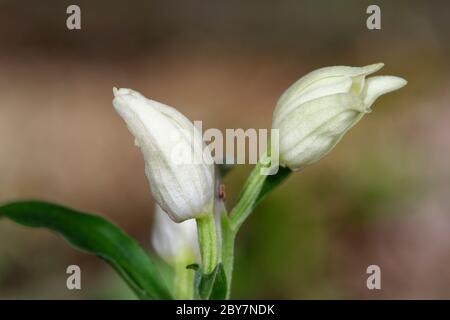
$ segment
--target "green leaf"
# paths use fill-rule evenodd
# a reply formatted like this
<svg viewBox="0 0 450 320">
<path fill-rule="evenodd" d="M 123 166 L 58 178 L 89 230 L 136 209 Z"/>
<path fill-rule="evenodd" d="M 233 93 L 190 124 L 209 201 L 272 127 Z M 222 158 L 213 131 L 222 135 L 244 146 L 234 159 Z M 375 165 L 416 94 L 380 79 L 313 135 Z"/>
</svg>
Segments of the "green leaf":
<svg viewBox="0 0 450 320">
<path fill-rule="evenodd" d="M 227 285 L 228 287 L 225 271 L 222 263 L 220 263 L 217 267 L 215 272 L 216 274 L 214 283 L 211 292 L 209 299 L 212 300 L 223 300 L 227 298 Z"/>
<path fill-rule="evenodd" d="M 71 244 L 77 248 L 101 257 L 113 267 L 126 282 L 140 299 L 170 299 L 171 295 L 157 269 L 155 265 L 146 252 L 137 243 L 114 224 L 99 216 L 79 212 L 72 209 L 49 203 L 38 201 L 24 201 L 6 204 L 0 207 L 0 217 L 8 218 L 19 224 L 31 227 L 43 227 L 55 231 L 61 235 Z"/>
<path fill-rule="evenodd" d="M 203 274 L 201 269 L 198 264 L 192 264 L 187 266 L 187 268 L 195 270 L 194 289 L 196 299 L 211 300 L 223 300 L 227 298 L 227 280 L 224 268 L 222 263 L 219 263 L 213 271 L 209 274 Z"/>
</svg>

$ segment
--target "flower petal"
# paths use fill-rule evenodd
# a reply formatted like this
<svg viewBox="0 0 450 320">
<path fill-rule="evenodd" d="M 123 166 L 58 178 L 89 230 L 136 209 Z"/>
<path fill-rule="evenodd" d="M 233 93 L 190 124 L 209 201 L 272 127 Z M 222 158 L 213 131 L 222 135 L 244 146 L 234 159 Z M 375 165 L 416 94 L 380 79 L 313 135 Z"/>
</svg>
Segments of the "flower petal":
<svg viewBox="0 0 450 320">
<path fill-rule="evenodd" d="M 179 222 L 206 214 L 206 207 L 212 205 L 214 178 L 214 168 L 212 158 L 205 160 L 203 151 L 205 148 L 200 131 L 195 127 L 191 121 L 175 109 L 158 102 L 146 98 L 139 93 L 130 89 L 114 89 L 115 97 L 113 101 L 114 108 L 124 120 L 135 139 L 135 143 L 142 151 L 145 163 L 145 173 L 148 179 L 155 200 L 173 220 Z"/>
<path fill-rule="evenodd" d="M 364 103 L 366 107 L 369 111 L 372 104 L 373 104 L 378 97 L 389 92 L 397 90 L 401 88 L 407 84 L 406 80 L 402 78 L 394 76 L 375 76 L 366 79 L 366 81 L 363 93 L 364 99 Z"/>
<path fill-rule="evenodd" d="M 385 65 L 382 63 L 377 63 L 375 64 L 369 65 L 362 67 L 338 66 L 333 66 L 321 68 L 313 71 L 304 76 L 298 80 L 286 90 L 280 98 L 277 104 L 281 105 L 289 102 L 291 99 L 299 94 L 302 94 L 303 91 L 311 86 L 315 86 L 317 81 L 322 81 L 327 78 L 344 77 L 356 77 L 361 75 L 366 76 L 371 74 L 381 69 Z"/>
</svg>

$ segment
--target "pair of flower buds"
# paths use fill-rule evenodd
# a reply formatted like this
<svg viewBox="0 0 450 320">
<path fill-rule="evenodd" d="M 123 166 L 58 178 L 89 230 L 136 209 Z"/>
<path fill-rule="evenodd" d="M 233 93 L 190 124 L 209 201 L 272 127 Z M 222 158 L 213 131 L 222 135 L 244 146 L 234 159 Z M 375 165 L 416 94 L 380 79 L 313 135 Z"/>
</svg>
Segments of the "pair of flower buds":
<svg viewBox="0 0 450 320">
<path fill-rule="evenodd" d="M 170 261 L 180 252 L 191 252 L 191 256 L 198 256 L 198 249 L 196 229 L 195 219 L 212 212 L 214 201 L 215 180 L 214 165 L 210 154 L 204 154 L 205 147 L 201 132 L 185 116 L 175 109 L 161 103 L 148 99 L 139 93 L 130 89 L 114 89 L 113 105 L 135 138 L 135 143 L 142 151 L 145 162 L 145 171 L 154 197 L 159 207 L 156 212 L 153 244 L 160 255 Z M 295 171 L 315 162 L 328 153 L 351 127 L 355 125 L 365 114 L 370 112 L 372 104 L 379 96 L 403 87 L 406 83 L 404 79 L 393 76 L 380 76 L 366 77 L 383 67 L 382 63 L 360 67 L 335 66 L 318 69 L 304 76 L 287 89 L 279 99 L 273 114 L 272 129 L 279 129 L 279 164 Z M 190 152 L 181 153 L 180 157 L 189 156 L 193 153 L 201 161 L 174 161 L 174 145 Z"/>
</svg>

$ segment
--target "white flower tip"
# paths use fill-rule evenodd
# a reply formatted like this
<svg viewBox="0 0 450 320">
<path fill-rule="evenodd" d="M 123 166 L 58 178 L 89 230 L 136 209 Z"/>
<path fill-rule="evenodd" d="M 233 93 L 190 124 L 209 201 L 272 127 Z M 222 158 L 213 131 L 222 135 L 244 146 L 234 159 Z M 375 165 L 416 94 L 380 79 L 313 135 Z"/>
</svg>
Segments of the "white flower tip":
<svg viewBox="0 0 450 320">
<path fill-rule="evenodd" d="M 390 76 L 388 77 L 396 78 L 397 86 L 398 87 L 392 90 L 396 90 L 401 88 L 407 85 L 408 83 L 409 82 L 405 79 L 401 78 L 401 77 Z"/>
<path fill-rule="evenodd" d="M 126 88 L 118 88 L 114 87 L 113 90 L 114 96 L 117 97 L 122 95 L 126 95 L 131 93 L 132 91 L 133 93 L 133 90 Z"/>
<path fill-rule="evenodd" d="M 144 96 L 138 92 L 128 88 L 121 88 L 113 87 L 113 93 L 114 97 L 117 97 L 121 96 L 128 95 L 138 98 L 144 98 Z"/>
<path fill-rule="evenodd" d="M 403 87 L 407 84 L 406 80 L 402 78 L 394 76 L 373 76 L 375 77 L 368 78 L 366 84 L 366 88 L 365 86 L 366 93 L 364 102 L 368 109 L 373 104 L 378 97 L 385 94 L 399 89 Z"/>
<path fill-rule="evenodd" d="M 383 89 L 383 94 L 386 93 L 397 90 L 403 87 L 407 84 L 406 80 L 400 77 L 394 76 L 375 76 L 377 77 L 368 78 L 368 82 L 372 82 L 377 84 L 377 86 L 380 90 Z"/>
<path fill-rule="evenodd" d="M 372 66 L 376 66 L 376 67 L 378 70 L 384 67 L 385 64 L 383 62 L 379 62 L 379 63 L 372 64 Z"/>
<path fill-rule="evenodd" d="M 374 73 L 378 71 L 382 68 L 384 67 L 384 63 L 380 63 L 382 62 L 373 64 L 365 66 L 364 66 L 361 68 L 365 71 L 363 73 L 367 75 Z"/>
</svg>

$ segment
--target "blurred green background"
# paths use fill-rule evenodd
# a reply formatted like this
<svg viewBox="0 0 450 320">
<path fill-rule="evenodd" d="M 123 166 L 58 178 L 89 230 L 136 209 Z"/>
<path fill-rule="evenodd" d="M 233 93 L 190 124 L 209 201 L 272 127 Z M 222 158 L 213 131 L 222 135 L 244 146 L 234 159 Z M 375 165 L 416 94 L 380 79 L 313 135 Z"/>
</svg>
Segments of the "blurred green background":
<svg viewBox="0 0 450 320">
<path fill-rule="evenodd" d="M 150 250 L 150 232 L 154 204 L 144 174 L 142 157 L 131 136 L 111 106 L 112 86 L 133 88 L 152 98 L 176 107 L 192 120 L 203 120 L 203 128 L 270 128 L 273 108 L 280 94 L 294 81 L 311 70 L 328 65 L 364 65 L 382 61 L 387 66 L 379 73 L 402 76 L 409 81 L 408 86 L 379 100 L 374 106 L 374 111 L 363 119 L 326 158 L 291 177 L 256 210 L 241 231 L 237 244 L 235 276 L 232 294 L 234 298 L 317 299 L 334 298 L 450 298 L 450 173 L 449 44 L 450 3 L 446 1 L 377 1 L 382 13 L 382 30 L 366 29 L 366 9 L 373 1 L 218 1 L 57 1 L 36 1 L 1 1 L 0 9 L 0 202 L 28 198 L 44 199 L 100 214 L 114 221 Z M 29 298 L 91 299 L 135 298 L 120 278 L 101 260 L 74 250 L 59 237 L 44 230 L 27 229 L 5 220 L 0 222 L 0 299 Z M 233 204 L 250 166 L 241 166 L 226 178 L 228 207 Z M 66 266 L 78 264 L 82 270 L 82 291 L 66 290 Z M 69 4 L 80 4 L 82 14 L 80 31 L 66 30 L 66 9 Z M 382 290 L 368 290 L 366 268 L 372 264 L 380 265 L 382 275 Z"/>
</svg>

